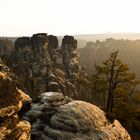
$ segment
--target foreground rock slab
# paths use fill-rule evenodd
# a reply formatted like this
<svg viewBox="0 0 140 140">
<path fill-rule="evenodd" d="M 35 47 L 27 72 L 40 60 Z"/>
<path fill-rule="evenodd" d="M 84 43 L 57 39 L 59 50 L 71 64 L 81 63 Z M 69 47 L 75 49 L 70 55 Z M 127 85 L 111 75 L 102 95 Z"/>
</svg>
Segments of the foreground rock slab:
<svg viewBox="0 0 140 140">
<path fill-rule="evenodd" d="M 31 105 L 31 110 L 27 112 L 25 116 L 23 117 L 26 119 L 31 123 L 32 127 L 31 134 L 31 138 L 34 140 L 131 140 L 130 136 L 117 120 L 116 120 L 112 123 L 106 119 L 104 112 L 96 106 L 86 102 L 73 100 L 71 98 L 65 97 L 60 93 L 54 92 L 47 92 L 49 93 L 44 93 L 39 96 Z"/>
</svg>

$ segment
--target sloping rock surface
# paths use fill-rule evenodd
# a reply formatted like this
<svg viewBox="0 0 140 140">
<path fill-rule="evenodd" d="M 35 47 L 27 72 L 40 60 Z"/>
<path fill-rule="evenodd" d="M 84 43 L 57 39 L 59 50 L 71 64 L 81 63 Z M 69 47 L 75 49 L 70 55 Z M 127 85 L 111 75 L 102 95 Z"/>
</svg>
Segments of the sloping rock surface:
<svg viewBox="0 0 140 140">
<path fill-rule="evenodd" d="M 105 116 L 105 113 L 97 107 L 96 106 L 86 102 L 75 100 L 70 99 L 72 98 L 64 97 L 61 93 L 53 92 L 48 92 L 41 94 L 36 100 L 35 99 L 31 105 L 31 110 L 26 113 L 24 117 L 24 119 L 28 120 L 32 125 L 31 136 L 33 140 L 129 140 L 131 139 L 129 135 L 126 130 L 122 127 L 120 123 L 116 120 L 112 123 L 107 120 Z"/>
<path fill-rule="evenodd" d="M 16 88 L 15 84 L 11 78 L 10 76 L 9 78 L 10 73 L 9 72 L 5 72 L 7 71 L 7 67 L 1 64 L 0 65 L 0 140 L 29 140 L 30 138 L 30 123 L 24 120 L 21 120 L 19 117 L 18 113 L 21 109 L 23 105 L 31 100 L 30 97 L 23 92 L 17 88 Z"/>
</svg>

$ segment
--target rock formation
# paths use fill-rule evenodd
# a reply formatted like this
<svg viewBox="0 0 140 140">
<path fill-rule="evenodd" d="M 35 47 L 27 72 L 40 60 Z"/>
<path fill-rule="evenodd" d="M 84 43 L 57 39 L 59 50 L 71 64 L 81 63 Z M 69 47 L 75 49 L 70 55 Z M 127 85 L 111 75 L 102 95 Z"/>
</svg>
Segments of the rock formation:
<svg viewBox="0 0 140 140">
<path fill-rule="evenodd" d="M 68 96 L 71 96 L 77 99 L 86 99 L 88 95 L 88 91 L 89 87 L 88 86 L 89 82 L 88 80 L 88 76 L 86 72 L 85 67 L 79 64 L 79 58 L 76 50 L 77 48 L 77 40 L 73 39 L 75 38 L 71 36 L 64 36 L 63 41 L 62 39 L 62 44 L 61 51 L 62 49 L 62 54 L 64 69 L 65 72 L 69 81 L 66 81 L 66 87 L 70 87 L 68 86 L 74 87 L 73 90 L 66 89 Z"/>
<path fill-rule="evenodd" d="M 91 104 L 81 101 L 72 100 L 70 97 L 65 96 L 61 93 L 57 92 L 47 92 L 42 94 L 32 101 L 31 105 L 29 104 L 31 101 L 30 97 L 16 87 L 16 82 L 10 77 L 14 76 L 10 73 L 9 68 L 0 63 L 0 140 L 30 140 L 30 127 L 31 129 L 31 139 L 34 140 L 76 140 L 119 140 L 117 139 L 125 140 L 129 140 L 131 139 L 129 135 L 126 131 L 117 120 L 112 123 L 106 119 L 104 112 L 97 107 Z"/>
<path fill-rule="evenodd" d="M 11 63 L 10 67 L 15 74 L 10 73 L 9 68 L 3 65 L 1 61 L 0 68 L 0 139 L 5 140 L 30 140 L 30 123 L 31 125 L 31 139 L 34 140 L 119 140 L 117 139 L 126 140 L 131 140 L 130 136 L 117 120 L 111 122 L 105 117 L 105 113 L 97 107 L 91 104 L 78 100 L 74 100 L 70 97 L 87 100 L 88 92 L 88 76 L 85 71 L 85 67 L 80 65 L 78 55 L 76 51 L 77 45 L 77 41 L 71 36 L 65 36 L 63 39 L 61 49 L 58 45 L 57 37 L 41 33 L 32 36 L 31 38 L 27 37 L 18 38 L 15 43 L 15 47 L 13 53 L 11 56 Z M 20 90 L 19 87 L 26 91 L 33 97 L 39 95 L 38 97 L 33 99 L 32 104 L 30 97 Z"/>
<path fill-rule="evenodd" d="M 15 42 L 15 49 L 14 54 L 10 57 L 14 59 L 13 60 L 11 68 L 16 75 L 18 77 L 19 81 L 23 87 L 22 89 L 33 97 L 41 94 L 41 93 L 50 91 L 53 92 L 60 92 L 71 97 L 80 99 L 81 98 L 85 99 L 88 94 L 88 77 L 85 71 L 85 68 L 79 64 L 79 60 L 78 55 L 76 50 L 77 46 L 77 41 L 71 36 L 65 36 L 63 37 L 61 49 L 58 45 L 58 41 L 57 37 L 52 35 L 48 35 L 44 33 L 39 33 L 41 34 L 34 34 L 31 38 L 27 37 L 18 38 Z"/>
<path fill-rule="evenodd" d="M 31 100 L 30 97 L 23 92 L 15 86 L 15 84 L 11 78 L 10 75 L 11 75 L 8 68 L 2 64 L 0 64 L 0 140 L 29 140 L 30 138 L 30 123 L 24 120 L 21 120 L 18 114 L 24 104 L 25 104 Z"/>
<path fill-rule="evenodd" d="M 37 99 L 32 102 L 31 106 L 31 110 L 26 113 L 24 117 L 24 119 L 28 120 L 31 123 L 32 127 L 31 134 L 31 138 L 34 140 L 120 140 L 129 140 L 131 139 L 129 135 L 126 130 L 122 127 L 120 123 L 116 120 L 112 123 L 106 119 L 105 114 L 104 112 L 94 105 L 81 101 L 72 100 L 71 98 L 65 97 L 60 93 L 54 92 L 48 92 L 40 95 Z"/>
<path fill-rule="evenodd" d="M 37 94 L 47 90 L 47 85 L 46 81 L 48 70 L 48 69 L 51 70 L 50 65 L 50 57 L 48 51 L 48 39 L 46 34 L 35 34 L 37 35 L 33 35 L 33 37 L 29 38 L 28 37 L 18 38 L 15 42 L 15 60 L 12 68 L 13 68 L 14 73 L 16 74 L 19 79 L 20 83 L 24 86 L 26 92 L 37 96 Z"/>
</svg>

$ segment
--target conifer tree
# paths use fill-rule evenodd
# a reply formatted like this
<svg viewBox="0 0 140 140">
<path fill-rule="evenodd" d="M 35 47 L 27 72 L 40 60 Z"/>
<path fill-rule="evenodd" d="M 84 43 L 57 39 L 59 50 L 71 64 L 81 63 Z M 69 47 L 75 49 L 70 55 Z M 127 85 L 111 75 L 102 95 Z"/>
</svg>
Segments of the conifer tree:
<svg viewBox="0 0 140 140">
<path fill-rule="evenodd" d="M 95 65 L 95 71 L 92 78 L 92 94 L 96 101 L 97 105 L 101 106 L 106 112 L 113 112 L 113 109 L 117 108 L 117 105 L 124 104 L 122 103 L 127 102 L 128 99 L 131 94 L 135 92 L 135 88 L 138 83 L 139 85 L 139 81 L 135 79 L 135 73 L 131 72 L 127 64 L 122 63 L 122 62 L 118 57 L 118 52 L 120 51 L 116 51 L 112 53 L 111 53 L 109 57 L 101 64 L 103 65 Z"/>
</svg>

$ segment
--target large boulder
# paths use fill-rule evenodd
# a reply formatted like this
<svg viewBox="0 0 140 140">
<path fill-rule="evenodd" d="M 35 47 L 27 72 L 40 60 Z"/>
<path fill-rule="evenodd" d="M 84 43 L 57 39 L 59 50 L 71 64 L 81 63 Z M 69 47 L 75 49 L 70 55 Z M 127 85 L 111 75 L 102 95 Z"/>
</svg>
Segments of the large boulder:
<svg viewBox="0 0 140 140">
<path fill-rule="evenodd" d="M 73 100 L 71 98 L 65 97 L 60 93 L 54 92 L 47 92 L 49 93 L 44 93 L 39 96 L 36 100 L 34 100 L 31 106 L 31 110 L 27 112 L 24 118 L 28 120 L 32 125 L 31 136 L 33 140 L 120 140 L 131 140 L 130 136 L 117 120 L 114 120 L 114 122 L 110 122 L 106 117 L 104 112 L 96 106 L 86 102 Z"/>
</svg>

